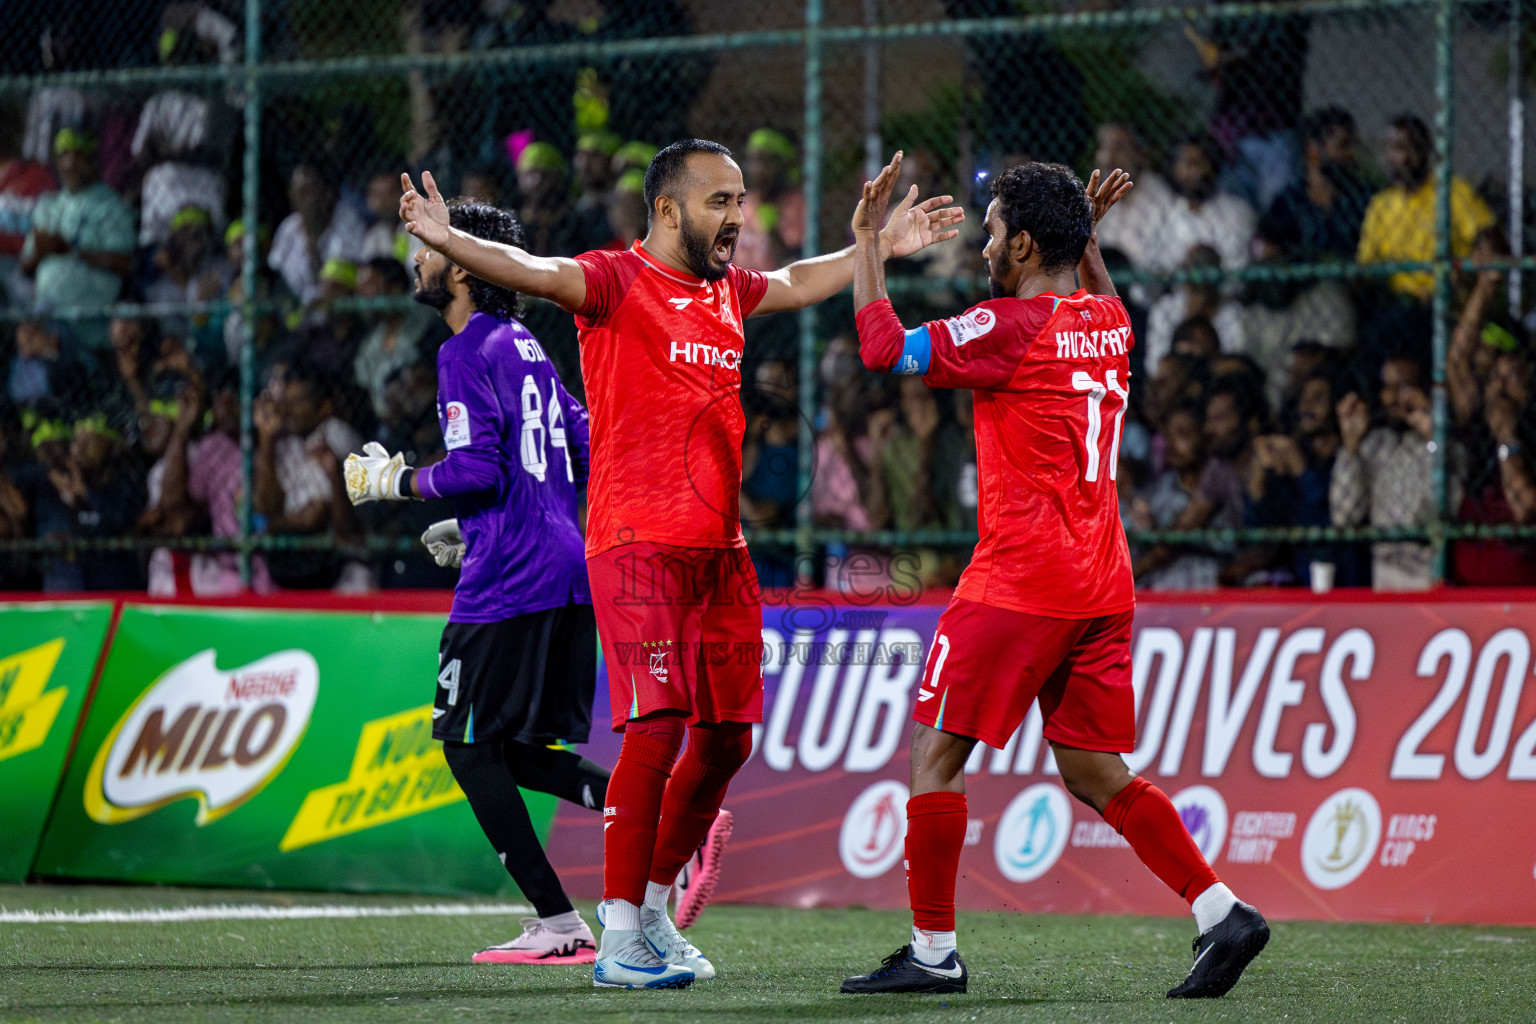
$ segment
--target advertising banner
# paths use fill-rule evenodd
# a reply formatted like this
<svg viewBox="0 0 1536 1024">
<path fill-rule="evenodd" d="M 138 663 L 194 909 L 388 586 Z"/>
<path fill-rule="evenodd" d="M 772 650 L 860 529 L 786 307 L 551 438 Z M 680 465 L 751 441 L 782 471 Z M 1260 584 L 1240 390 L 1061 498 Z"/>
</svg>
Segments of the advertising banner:
<svg viewBox="0 0 1536 1024">
<path fill-rule="evenodd" d="M 126 606 L 102 678 L 35 866 L 37 874 L 172 883 L 442 893 L 497 893 L 512 889 L 454 781 L 431 728 L 442 616 Z M 553 811 L 553 797 L 526 795 L 535 824 L 546 834 Z"/>
<path fill-rule="evenodd" d="M 1139 743 L 1127 763 L 1169 793 L 1194 838 L 1225 882 L 1271 917 L 1536 924 L 1536 683 L 1532 683 L 1536 603 L 1379 603 L 1366 599 L 1303 603 L 1143 604 L 1132 639 Z M 737 823 L 715 899 L 792 905 L 906 907 L 903 855 L 910 715 L 942 607 L 927 605 L 865 607 L 819 605 L 765 608 L 765 722 L 726 802 Z M 957 893 L 962 909 L 1185 914 L 1184 903 L 1155 880 L 1112 827 L 1062 789 L 1036 707 L 1003 750 L 977 746 L 966 771 L 970 818 Z M 550 853 L 574 892 L 593 897 L 600 891 L 601 831 L 597 821 L 560 811 Z M 597 735 L 586 755 L 611 765 L 620 737 Z M 607 706 L 604 680 L 599 681 L 598 717 Z"/>
<path fill-rule="evenodd" d="M 0 604 L 0 823 L 0 882 L 21 882 L 27 877 L 62 775 L 70 743 L 111 620 L 112 604 L 104 602 L 60 602 L 29 604 Z"/>
</svg>

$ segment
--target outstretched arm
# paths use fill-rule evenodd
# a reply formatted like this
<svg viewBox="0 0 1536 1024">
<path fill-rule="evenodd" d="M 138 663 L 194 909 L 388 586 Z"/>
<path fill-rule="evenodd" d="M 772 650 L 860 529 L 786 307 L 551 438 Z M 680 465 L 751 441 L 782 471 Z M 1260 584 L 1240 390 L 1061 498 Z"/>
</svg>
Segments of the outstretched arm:
<svg viewBox="0 0 1536 1024">
<path fill-rule="evenodd" d="M 430 172 L 423 172 L 424 195 L 416 191 L 408 174 L 401 174 L 403 193 L 400 203 L 400 217 L 407 231 L 470 273 L 488 282 L 520 293 L 550 300 L 571 312 L 579 310 L 586 301 L 586 279 L 580 265 L 571 259 L 536 256 L 516 247 L 482 240 L 450 226 L 448 209 Z"/>
<path fill-rule="evenodd" d="M 799 309 L 822 301 L 846 288 L 855 277 L 856 245 L 835 253 L 799 261 L 767 275 L 768 289 L 753 315 Z M 964 220 L 964 211 L 957 207 L 943 207 L 954 198 L 948 195 L 933 197 L 921 203 L 916 202 L 918 191 L 915 185 L 890 218 L 883 231 L 875 230 L 884 258 L 910 255 L 933 243 L 950 239 L 958 235 L 957 225 Z M 894 186 L 903 160 L 899 151 L 870 185 L 878 184 L 887 197 Z"/>
</svg>

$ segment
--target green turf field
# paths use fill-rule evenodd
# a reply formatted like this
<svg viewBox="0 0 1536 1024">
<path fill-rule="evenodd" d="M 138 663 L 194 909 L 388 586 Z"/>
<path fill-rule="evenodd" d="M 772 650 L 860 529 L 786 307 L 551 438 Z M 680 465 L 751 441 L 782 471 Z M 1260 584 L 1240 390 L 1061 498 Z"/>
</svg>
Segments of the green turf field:
<svg viewBox="0 0 1536 1024">
<path fill-rule="evenodd" d="M 971 994 L 945 997 L 846 997 L 835 992 L 842 976 L 872 968 L 904 935 L 904 913 L 712 907 L 689 934 L 719 969 L 719 978 L 678 993 L 593 990 L 588 969 L 477 966 L 468 963 L 469 952 L 515 934 L 515 916 L 150 923 L 0 924 L 0 1021 L 356 1021 L 377 1024 L 411 1021 L 708 1021 L 712 1024 L 870 1020 L 1157 1022 L 1184 1021 L 1536 1021 L 1536 932 L 1508 928 L 1277 923 L 1268 949 L 1228 998 L 1207 1003 L 1172 1003 L 1161 996 L 1186 971 L 1193 923 L 1180 919 L 961 915 L 961 945 L 971 969 Z M 427 900 L 176 889 L 0 886 L 0 906 L 7 910 L 127 910 L 209 904 L 396 906 Z"/>
</svg>

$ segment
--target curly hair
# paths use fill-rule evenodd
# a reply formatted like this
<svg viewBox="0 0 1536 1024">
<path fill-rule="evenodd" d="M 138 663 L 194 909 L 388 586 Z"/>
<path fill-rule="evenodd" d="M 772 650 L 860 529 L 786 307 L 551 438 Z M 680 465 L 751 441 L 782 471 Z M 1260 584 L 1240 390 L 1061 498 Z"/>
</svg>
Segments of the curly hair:
<svg viewBox="0 0 1536 1024">
<path fill-rule="evenodd" d="M 492 242 L 525 248 L 526 242 L 521 224 L 511 213 L 473 199 L 461 197 L 451 200 L 448 205 L 451 226 L 477 238 Z M 478 277 L 471 276 L 469 285 L 471 298 L 476 310 L 502 320 L 520 316 L 524 309 L 523 297 L 515 291 L 492 284 Z"/>
<path fill-rule="evenodd" d="M 1073 269 L 1081 259 L 1093 230 L 1092 211 L 1083 184 L 1071 170 L 1060 164 L 1030 162 L 1009 168 L 994 179 L 991 190 L 1009 240 L 1022 231 L 1028 232 L 1039 253 L 1042 272 L 1054 274 Z"/>
</svg>

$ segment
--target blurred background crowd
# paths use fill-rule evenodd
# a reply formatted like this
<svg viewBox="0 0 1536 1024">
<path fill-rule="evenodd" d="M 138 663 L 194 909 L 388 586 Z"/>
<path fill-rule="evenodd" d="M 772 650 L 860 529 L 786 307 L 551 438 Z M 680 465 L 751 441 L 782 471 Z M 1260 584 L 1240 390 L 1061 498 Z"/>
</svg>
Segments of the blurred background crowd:
<svg viewBox="0 0 1536 1024">
<path fill-rule="evenodd" d="M 1136 187 L 1100 227 L 1100 244 L 1129 306 L 1138 342 L 1116 476 L 1140 588 L 1305 585 L 1320 563 L 1339 586 L 1536 584 L 1536 546 L 1519 536 L 1459 538 L 1438 546 L 1425 533 L 1439 523 L 1521 526 L 1536 524 L 1536 321 L 1510 248 L 1525 235 L 1523 190 L 1510 188 L 1502 121 L 1466 174 L 1437 175 L 1433 64 L 1405 65 L 1430 10 L 1331 25 L 1315 14 L 1227 17 L 1215 3 L 1149 33 L 966 33 L 918 66 L 898 48 L 860 45 L 831 55 L 815 180 L 808 183 L 801 52 L 666 48 L 698 33 L 777 28 L 770 15 L 711 0 L 623 3 L 393 0 L 374 9 L 337 0 L 262 0 L 260 59 L 307 72 L 275 76 L 253 125 L 242 75 L 247 7 L 239 0 L 22 1 L 0 26 L 0 367 L 0 590 L 148 589 L 152 594 L 229 594 L 243 589 L 241 538 L 309 538 L 302 546 L 262 542 L 247 571 L 253 589 L 451 586 L 454 578 L 412 551 L 410 541 L 445 510 L 421 503 L 349 506 L 338 466 L 371 438 L 422 466 L 442 456 L 435 403 L 441 320 L 411 299 L 414 244 L 395 218 L 402 170 L 432 169 L 445 190 L 515 210 L 534 252 L 555 256 L 630 245 L 645 232 L 642 172 L 660 144 L 695 133 L 735 149 L 749 189 L 737 264 L 765 269 L 846 243 L 851 197 L 876 157 L 905 148 L 904 183 L 957 198 L 971 213 L 961 238 L 890 267 L 899 311 L 908 323 L 954 315 L 985 296 L 979 228 L 990 174 L 1026 158 L 1130 172 Z M 763 582 L 864 590 L 951 586 L 966 562 L 978 501 L 970 395 L 863 371 L 846 296 L 818 311 L 810 333 L 795 316 L 751 322 L 741 396 L 747 419 L 741 507 Z M 992 18 L 1137 5 L 875 0 L 842 13 L 874 24 Z M 581 394 L 570 316 L 534 303 L 526 319 Z M 1512 31 L 1493 6 L 1466 29 L 1498 42 Z M 369 78 L 342 62 L 397 59 Z M 1436 331 L 1445 404 L 1436 423 Z M 1368 531 L 1328 536 L 1298 526 Z"/>
</svg>

